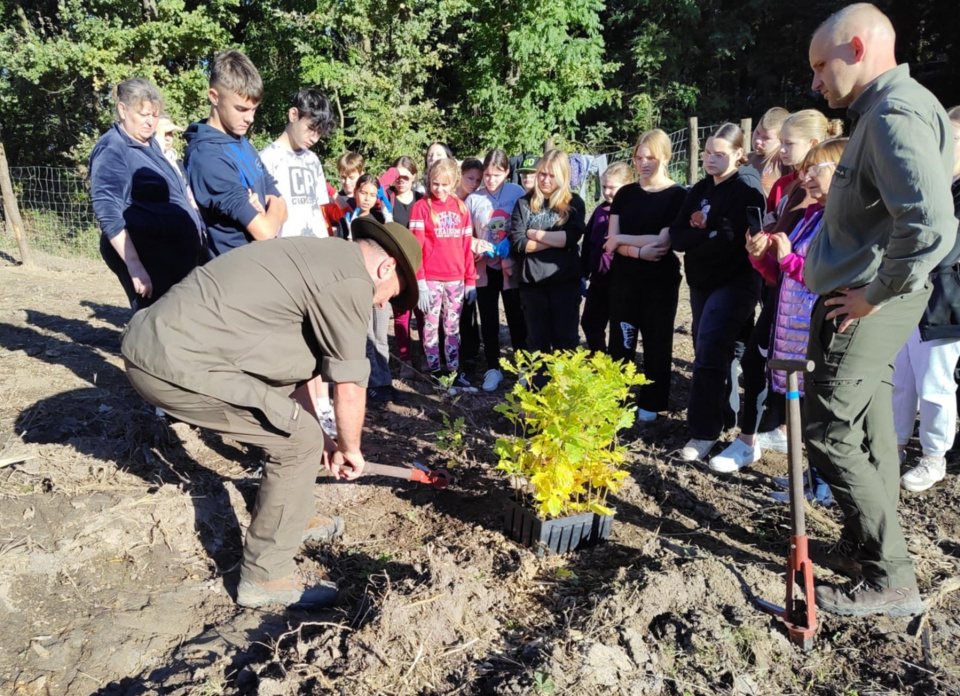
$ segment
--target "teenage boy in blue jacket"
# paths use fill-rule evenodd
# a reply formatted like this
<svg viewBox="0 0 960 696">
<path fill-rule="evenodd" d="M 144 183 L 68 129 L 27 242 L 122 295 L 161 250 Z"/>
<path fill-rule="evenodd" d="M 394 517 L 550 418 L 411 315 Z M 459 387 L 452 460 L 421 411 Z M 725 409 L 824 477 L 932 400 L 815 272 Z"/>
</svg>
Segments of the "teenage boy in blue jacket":
<svg viewBox="0 0 960 696">
<path fill-rule="evenodd" d="M 263 91 L 260 75 L 250 60 L 241 52 L 230 50 L 218 54 L 213 61 L 210 78 L 209 97 L 211 104 L 210 116 L 207 120 L 191 124 L 184 135 L 187 142 L 185 163 L 191 187 L 207 228 L 211 255 L 217 256 L 252 241 L 274 238 L 287 218 L 287 209 L 273 177 L 266 171 L 256 150 L 244 136 L 253 122 Z"/>
</svg>

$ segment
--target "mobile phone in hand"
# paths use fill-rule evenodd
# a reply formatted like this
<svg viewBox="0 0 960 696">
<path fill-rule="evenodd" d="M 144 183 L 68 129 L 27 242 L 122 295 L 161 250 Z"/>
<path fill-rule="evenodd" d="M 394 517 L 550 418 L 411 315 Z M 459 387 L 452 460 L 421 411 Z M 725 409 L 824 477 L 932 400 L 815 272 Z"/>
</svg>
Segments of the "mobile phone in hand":
<svg viewBox="0 0 960 696">
<path fill-rule="evenodd" d="M 746 209 L 748 229 L 752 237 L 762 232 L 762 220 L 763 214 L 760 208 L 755 206 L 748 206 Z"/>
</svg>

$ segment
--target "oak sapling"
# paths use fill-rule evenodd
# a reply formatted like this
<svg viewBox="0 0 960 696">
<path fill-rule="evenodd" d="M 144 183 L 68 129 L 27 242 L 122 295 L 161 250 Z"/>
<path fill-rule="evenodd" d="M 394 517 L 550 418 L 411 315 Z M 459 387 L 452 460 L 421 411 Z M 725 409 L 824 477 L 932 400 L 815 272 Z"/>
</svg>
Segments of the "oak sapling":
<svg viewBox="0 0 960 696">
<path fill-rule="evenodd" d="M 504 403 L 495 408 L 516 426 L 516 435 L 497 439 L 495 450 L 500 460 L 496 467 L 513 478 L 517 501 L 527 504 L 544 520 L 591 511 L 602 516 L 614 513 L 606 503 L 608 493 L 618 491 L 627 475 L 623 467 L 627 449 L 619 444 L 617 432 L 634 424 L 637 409 L 629 403 L 630 388 L 650 383 L 632 362 L 621 363 L 602 353 L 591 354 L 582 349 L 548 354 L 518 352 L 513 363 L 505 359 L 500 362 L 503 370 L 518 375 L 544 375 L 549 381 L 539 390 L 533 384 L 536 380 L 518 380 Z"/>
</svg>

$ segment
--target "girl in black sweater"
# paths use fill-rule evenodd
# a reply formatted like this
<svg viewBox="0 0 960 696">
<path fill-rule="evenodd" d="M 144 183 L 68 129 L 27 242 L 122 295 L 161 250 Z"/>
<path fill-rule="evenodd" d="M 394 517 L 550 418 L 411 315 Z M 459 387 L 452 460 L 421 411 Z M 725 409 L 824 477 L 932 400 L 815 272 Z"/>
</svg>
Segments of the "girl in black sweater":
<svg viewBox="0 0 960 696">
<path fill-rule="evenodd" d="M 743 135 L 738 126 L 726 122 L 708 138 L 703 154 L 706 177 L 693 186 L 670 230 L 672 248 L 685 253 L 684 264 L 693 317 L 692 333 L 695 355 L 687 415 L 690 440 L 680 452 L 681 459 L 689 461 L 705 458 L 725 427 L 735 426 L 736 412 L 736 376 L 733 367 L 735 344 L 745 324 L 751 319 L 759 298 L 762 280 L 750 264 L 745 246 L 748 207 L 758 207 L 762 215 L 765 204 L 763 194 L 739 178 L 737 168 L 744 160 Z"/>
<path fill-rule="evenodd" d="M 512 253 L 518 258 L 520 299 L 527 326 L 527 350 L 546 352 L 564 349 L 575 349 L 579 343 L 580 269 L 578 244 L 585 231 L 585 206 L 583 200 L 569 189 L 570 172 L 568 156 L 563 152 L 551 149 L 538 163 L 535 184 L 532 190 L 517 202 L 512 215 L 510 236 Z"/>
<path fill-rule="evenodd" d="M 634 166 L 640 181 L 621 188 L 613 201 L 605 251 L 616 252 L 612 260 L 610 297 L 611 317 L 609 352 L 616 359 L 633 360 L 639 339 L 642 343 L 644 374 L 653 382 L 640 388 L 637 419 L 646 422 L 656 420 L 658 412 L 668 410 L 671 377 L 674 325 L 678 303 L 680 280 L 679 260 L 670 248 L 669 228 L 685 200 L 685 190 L 669 178 L 666 170 L 672 154 L 669 136 L 659 128 L 641 134 L 634 151 Z"/>
</svg>

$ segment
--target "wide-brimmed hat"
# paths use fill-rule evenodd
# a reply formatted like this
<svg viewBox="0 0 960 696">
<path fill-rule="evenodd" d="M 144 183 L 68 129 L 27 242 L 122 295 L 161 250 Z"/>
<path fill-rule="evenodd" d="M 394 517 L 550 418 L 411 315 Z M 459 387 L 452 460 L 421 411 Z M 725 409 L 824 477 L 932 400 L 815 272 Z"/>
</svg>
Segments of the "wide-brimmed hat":
<svg viewBox="0 0 960 696">
<path fill-rule="evenodd" d="M 517 169 L 517 172 L 522 173 L 530 173 L 535 172 L 539 159 L 536 155 L 524 155 L 522 162 Z"/>
<path fill-rule="evenodd" d="M 397 312 L 405 312 L 416 306 L 419 298 L 417 279 L 416 275 L 422 264 L 422 247 L 415 237 L 408 229 L 396 222 L 381 223 L 372 217 L 358 217 L 351 223 L 351 232 L 354 239 L 370 239 L 376 242 L 392 257 L 397 261 L 397 268 L 404 278 L 406 287 L 400 294 L 390 301 Z"/>
</svg>

